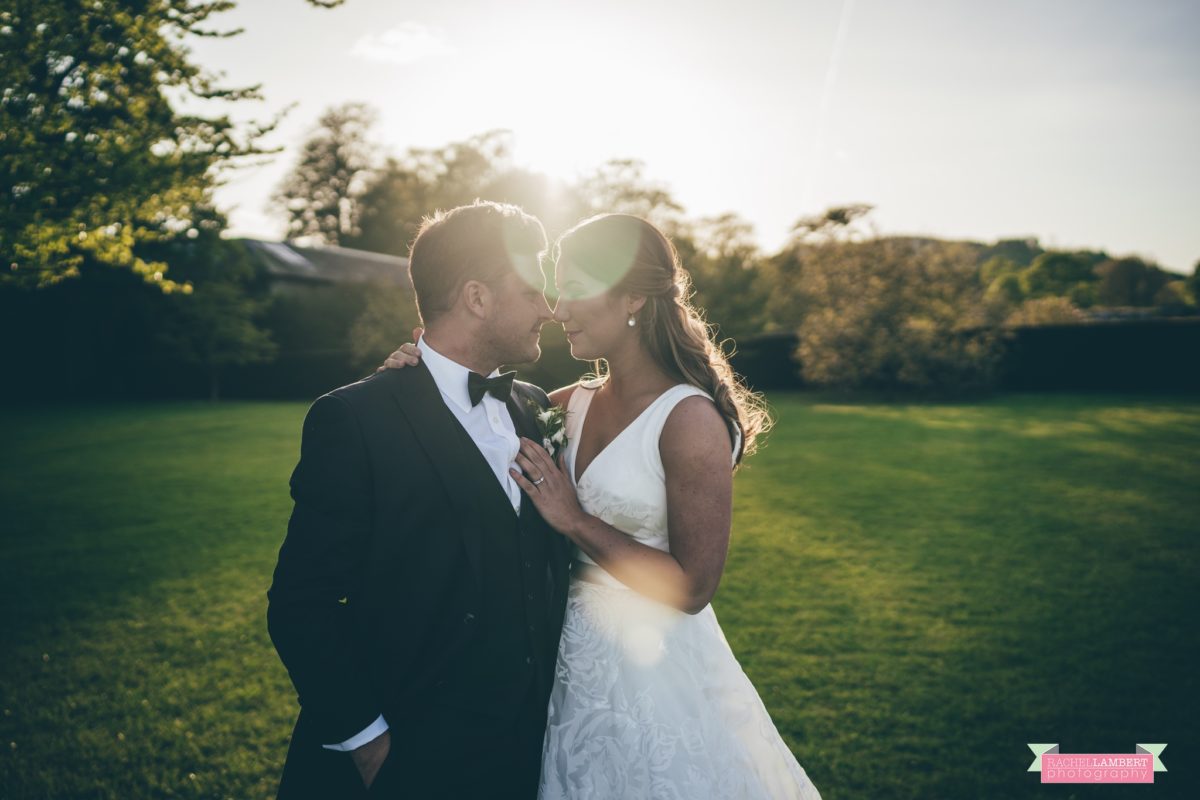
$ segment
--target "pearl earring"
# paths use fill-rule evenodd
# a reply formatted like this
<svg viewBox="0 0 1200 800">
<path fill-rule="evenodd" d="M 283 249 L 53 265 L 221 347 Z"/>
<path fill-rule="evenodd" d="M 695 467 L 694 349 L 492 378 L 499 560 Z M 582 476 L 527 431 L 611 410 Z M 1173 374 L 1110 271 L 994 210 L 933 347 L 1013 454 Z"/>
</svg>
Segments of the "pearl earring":
<svg viewBox="0 0 1200 800">
<path fill-rule="evenodd" d="M 627 321 L 627 325 L 632 328 L 636 326 L 636 321 L 634 317 L 630 316 Z"/>
</svg>

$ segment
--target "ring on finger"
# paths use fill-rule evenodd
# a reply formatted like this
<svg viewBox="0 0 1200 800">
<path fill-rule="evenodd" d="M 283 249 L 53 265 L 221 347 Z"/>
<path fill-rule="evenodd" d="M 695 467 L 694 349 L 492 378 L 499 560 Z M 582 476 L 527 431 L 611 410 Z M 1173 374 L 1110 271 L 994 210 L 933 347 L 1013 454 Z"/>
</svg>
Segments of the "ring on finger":
<svg viewBox="0 0 1200 800">
<path fill-rule="evenodd" d="M 532 481 L 532 485 L 536 486 L 540 486 L 546 479 L 544 475 L 536 480 Z"/>
</svg>

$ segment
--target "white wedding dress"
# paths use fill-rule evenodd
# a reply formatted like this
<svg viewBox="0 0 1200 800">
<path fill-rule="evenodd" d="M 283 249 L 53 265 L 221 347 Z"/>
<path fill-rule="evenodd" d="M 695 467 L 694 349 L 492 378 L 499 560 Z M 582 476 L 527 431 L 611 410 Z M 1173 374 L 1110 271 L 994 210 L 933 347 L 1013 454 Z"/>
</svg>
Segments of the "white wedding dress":
<svg viewBox="0 0 1200 800">
<path fill-rule="evenodd" d="M 710 605 L 692 616 L 635 593 L 579 552 L 580 574 L 572 580 L 548 713 L 539 796 L 542 800 L 659 800 L 762 800 L 784 798 L 817 800 L 821 797 L 778 733 L 755 690 L 728 645 Z M 582 508 L 643 544 L 665 551 L 669 550 L 664 472 L 658 440 L 670 411 L 685 397 L 707 394 L 683 383 L 665 392 L 596 456 L 578 482 L 577 491 Z M 566 463 L 573 477 L 580 434 L 597 382 L 579 386 L 568 401 Z"/>
</svg>

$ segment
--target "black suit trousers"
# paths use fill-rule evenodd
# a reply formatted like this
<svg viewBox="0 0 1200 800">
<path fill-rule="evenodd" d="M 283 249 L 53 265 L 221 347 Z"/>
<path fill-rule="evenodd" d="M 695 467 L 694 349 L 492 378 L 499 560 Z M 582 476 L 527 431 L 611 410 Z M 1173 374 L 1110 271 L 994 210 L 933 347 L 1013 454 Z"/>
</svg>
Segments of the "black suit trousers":
<svg viewBox="0 0 1200 800">
<path fill-rule="evenodd" d="M 364 787 L 349 753 L 325 750 L 317 757 L 322 763 L 313 769 L 289 773 L 280 787 L 279 797 L 312 800 L 410 800 L 536 800 L 540 770 L 540 757 L 546 721 L 546 708 L 528 701 L 516 719 L 505 720 L 460 709 L 430 707 L 416 711 L 411 718 L 391 727 L 391 750 L 369 791 Z"/>
</svg>

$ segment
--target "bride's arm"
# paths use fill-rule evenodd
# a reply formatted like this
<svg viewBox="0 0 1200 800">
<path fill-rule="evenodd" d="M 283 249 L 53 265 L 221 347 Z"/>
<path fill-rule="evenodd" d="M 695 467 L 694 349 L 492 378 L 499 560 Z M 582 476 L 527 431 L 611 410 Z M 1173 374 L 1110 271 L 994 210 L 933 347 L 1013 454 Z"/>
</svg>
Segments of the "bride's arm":
<svg viewBox="0 0 1200 800">
<path fill-rule="evenodd" d="M 522 476 L 514 475 L 538 505 L 545 519 L 618 580 L 642 594 L 694 615 L 708 605 L 717 590 L 725 562 L 730 534 L 732 495 L 729 436 L 723 418 L 706 398 L 686 398 L 672 411 L 662 432 L 659 445 L 666 477 L 670 553 L 640 543 L 580 508 L 572 490 L 568 496 L 561 490 L 566 478 L 560 467 L 552 474 L 545 464 L 528 458 L 520 463 L 528 471 L 545 476 L 550 486 L 534 487 Z M 537 458 L 539 447 L 528 441 L 522 452 Z M 534 496 L 542 487 L 550 491 Z"/>
</svg>

